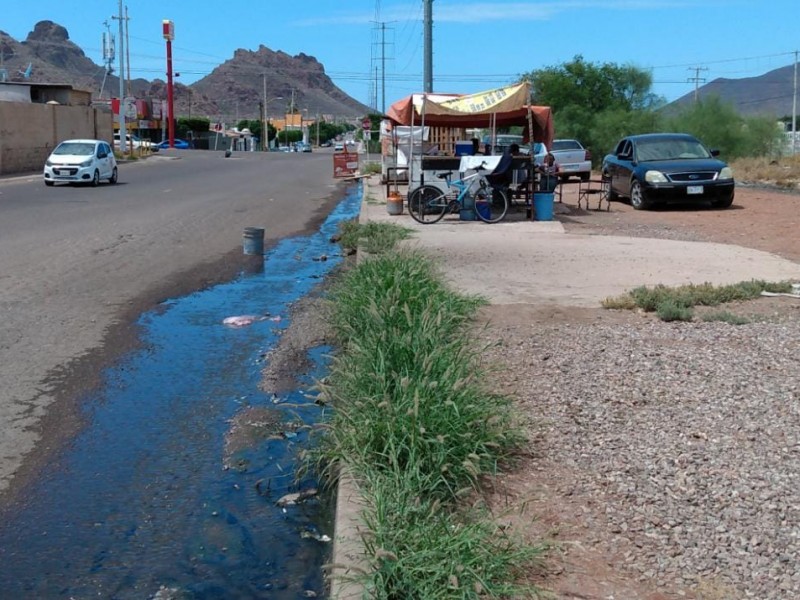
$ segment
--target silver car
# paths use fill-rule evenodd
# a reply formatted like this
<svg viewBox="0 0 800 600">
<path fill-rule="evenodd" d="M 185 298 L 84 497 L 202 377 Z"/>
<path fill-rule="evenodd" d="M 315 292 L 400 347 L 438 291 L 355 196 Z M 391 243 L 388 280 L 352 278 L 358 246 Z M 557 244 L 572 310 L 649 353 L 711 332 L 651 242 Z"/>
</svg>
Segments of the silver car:
<svg viewBox="0 0 800 600">
<path fill-rule="evenodd" d="M 44 181 L 46 186 L 53 186 L 56 182 L 79 183 L 85 183 L 96 187 L 101 180 L 107 180 L 111 184 L 117 183 L 118 177 L 118 169 L 114 154 L 109 144 L 103 140 L 83 139 L 63 141 L 57 146 L 46 160 L 44 168 Z"/>
</svg>

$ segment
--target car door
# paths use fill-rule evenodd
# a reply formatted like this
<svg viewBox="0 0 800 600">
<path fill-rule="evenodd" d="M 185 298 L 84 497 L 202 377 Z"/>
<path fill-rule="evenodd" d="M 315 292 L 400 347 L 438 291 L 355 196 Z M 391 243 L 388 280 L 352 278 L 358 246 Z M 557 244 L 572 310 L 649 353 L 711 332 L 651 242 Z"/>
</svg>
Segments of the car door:
<svg viewBox="0 0 800 600">
<path fill-rule="evenodd" d="M 613 190 L 618 194 L 626 197 L 630 195 L 630 179 L 633 167 L 632 165 L 633 157 L 633 145 L 630 139 L 623 139 L 615 150 L 615 159 L 612 163 L 614 167 L 611 177 L 611 185 Z"/>
<path fill-rule="evenodd" d="M 111 171 L 110 166 L 109 154 L 106 148 L 108 147 L 103 143 L 98 143 L 96 149 L 95 154 L 97 167 L 99 171 L 101 180 L 110 177 Z"/>
</svg>

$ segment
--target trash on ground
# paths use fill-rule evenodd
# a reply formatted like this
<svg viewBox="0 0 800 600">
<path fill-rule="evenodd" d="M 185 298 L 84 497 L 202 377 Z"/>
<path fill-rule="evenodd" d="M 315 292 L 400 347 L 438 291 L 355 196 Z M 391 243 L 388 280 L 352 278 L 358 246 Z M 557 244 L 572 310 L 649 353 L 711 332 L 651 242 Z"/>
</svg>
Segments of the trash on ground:
<svg viewBox="0 0 800 600">
<path fill-rule="evenodd" d="M 290 506 L 298 504 L 309 498 L 315 497 L 319 491 L 315 488 L 310 488 L 300 492 L 288 494 L 277 500 L 276 505 L 280 507 Z"/>
</svg>

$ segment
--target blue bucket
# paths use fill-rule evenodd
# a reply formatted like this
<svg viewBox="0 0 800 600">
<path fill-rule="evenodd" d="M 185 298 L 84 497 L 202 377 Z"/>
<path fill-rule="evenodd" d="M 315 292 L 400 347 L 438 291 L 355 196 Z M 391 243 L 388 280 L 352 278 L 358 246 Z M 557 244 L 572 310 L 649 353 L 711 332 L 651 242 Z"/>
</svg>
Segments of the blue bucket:
<svg viewBox="0 0 800 600">
<path fill-rule="evenodd" d="M 536 192 L 533 199 L 534 213 L 534 219 L 538 221 L 553 221 L 554 197 L 554 193 Z"/>
<path fill-rule="evenodd" d="M 263 255 L 264 251 L 264 242 L 265 228 L 250 227 L 244 228 L 243 239 L 243 253 L 247 255 Z"/>
<path fill-rule="evenodd" d="M 475 214 L 475 204 L 474 200 L 471 196 L 467 195 L 463 200 L 462 208 L 460 210 L 460 220 L 467 221 L 475 221 L 477 218 Z"/>
</svg>

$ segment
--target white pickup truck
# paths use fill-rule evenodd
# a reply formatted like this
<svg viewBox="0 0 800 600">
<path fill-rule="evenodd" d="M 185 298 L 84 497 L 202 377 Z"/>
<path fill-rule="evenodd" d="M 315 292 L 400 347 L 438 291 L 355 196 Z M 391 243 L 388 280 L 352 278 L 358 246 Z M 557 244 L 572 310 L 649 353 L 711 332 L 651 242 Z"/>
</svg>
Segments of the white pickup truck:
<svg viewBox="0 0 800 600">
<path fill-rule="evenodd" d="M 591 178 L 591 153 L 582 146 L 577 140 L 571 139 L 557 139 L 553 141 L 551 151 L 559 168 L 559 176 L 563 182 L 571 177 L 576 176 L 585 181 Z"/>
</svg>

